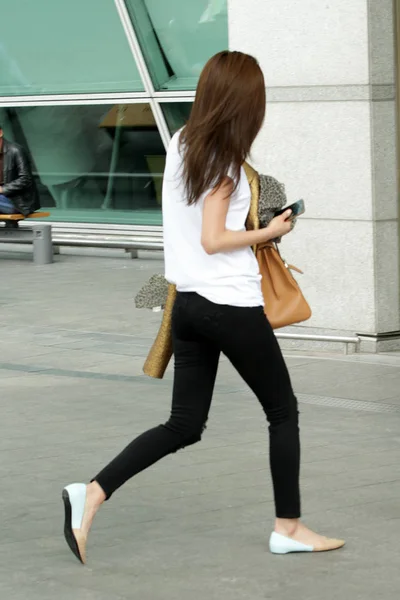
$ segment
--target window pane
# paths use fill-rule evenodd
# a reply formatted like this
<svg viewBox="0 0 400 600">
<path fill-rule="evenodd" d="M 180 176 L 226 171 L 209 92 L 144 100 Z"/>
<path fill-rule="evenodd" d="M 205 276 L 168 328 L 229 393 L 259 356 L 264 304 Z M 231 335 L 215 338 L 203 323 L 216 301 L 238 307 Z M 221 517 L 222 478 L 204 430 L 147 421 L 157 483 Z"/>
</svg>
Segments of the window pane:
<svg viewBox="0 0 400 600">
<path fill-rule="evenodd" d="M 109 105 L 111 106 L 58 106 L 20 107 L 13 109 L 0 108 L 0 121 L 3 125 L 5 137 L 23 145 L 30 154 L 39 190 L 42 207 L 49 210 L 53 221 L 109 223 L 127 223 L 149 225 L 161 225 L 161 190 L 165 159 L 165 150 L 156 126 L 152 111 L 148 104 Z"/>
<path fill-rule="evenodd" d="M 140 91 L 143 87 L 113 0 L 69 0 L 65 2 L 42 0 L 0 0 L 7 17 L 6 21 L 2 18 L 0 45 L 0 95 L 22 95 Z"/>
<path fill-rule="evenodd" d="M 199 75 L 204 65 L 211 56 L 220 51 L 228 48 L 227 0 L 125 0 L 157 90 L 191 90 L 196 88 Z"/>
<path fill-rule="evenodd" d="M 174 135 L 179 129 L 185 125 L 190 115 L 191 110 L 192 106 L 192 102 L 183 102 L 179 103 L 162 103 L 161 106 L 163 110 L 165 118 L 167 122 L 171 135 Z"/>
</svg>

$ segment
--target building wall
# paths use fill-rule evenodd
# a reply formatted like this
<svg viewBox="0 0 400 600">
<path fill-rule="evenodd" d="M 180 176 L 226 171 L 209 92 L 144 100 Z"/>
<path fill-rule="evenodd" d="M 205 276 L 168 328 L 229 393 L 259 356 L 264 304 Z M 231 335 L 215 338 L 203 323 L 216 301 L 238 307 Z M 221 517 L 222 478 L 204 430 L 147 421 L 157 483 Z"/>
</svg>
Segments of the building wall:
<svg viewBox="0 0 400 600">
<path fill-rule="evenodd" d="M 399 330 L 399 278 L 398 205 L 396 171 L 396 120 L 394 78 L 394 22 L 392 0 L 339 0 L 323 2 L 319 0 L 269 0 L 265 2 L 258 0 L 229 0 L 228 7 L 230 48 L 249 52 L 258 58 L 266 76 L 268 104 L 266 123 L 255 144 L 253 162 L 260 171 L 275 176 L 286 185 L 289 200 L 306 199 L 307 212 L 298 225 L 294 234 L 285 240 L 283 248 L 290 260 L 306 271 L 300 283 L 313 308 L 313 317 L 306 325 L 311 328 L 367 333 Z"/>
</svg>

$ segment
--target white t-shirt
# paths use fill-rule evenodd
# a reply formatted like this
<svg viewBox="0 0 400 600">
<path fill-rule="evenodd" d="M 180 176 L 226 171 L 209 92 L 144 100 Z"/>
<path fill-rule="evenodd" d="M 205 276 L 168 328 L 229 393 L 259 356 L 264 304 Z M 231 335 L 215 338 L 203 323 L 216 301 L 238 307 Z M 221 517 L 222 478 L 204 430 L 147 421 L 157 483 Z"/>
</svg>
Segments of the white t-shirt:
<svg viewBox="0 0 400 600">
<path fill-rule="evenodd" d="M 163 185 L 163 212 L 164 244 L 166 279 L 175 284 L 179 292 L 195 292 L 214 303 L 242 307 L 264 306 L 264 302 L 261 290 L 261 278 L 257 261 L 251 247 L 209 255 L 204 250 L 201 243 L 203 211 L 204 200 L 211 190 L 207 191 L 196 204 L 188 206 L 182 174 L 182 157 L 179 151 L 179 132 L 172 138 L 167 154 Z M 238 187 L 231 197 L 226 222 L 226 228 L 233 231 L 243 231 L 250 207 L 251 192 L 243 167 Z"/>
</svg>

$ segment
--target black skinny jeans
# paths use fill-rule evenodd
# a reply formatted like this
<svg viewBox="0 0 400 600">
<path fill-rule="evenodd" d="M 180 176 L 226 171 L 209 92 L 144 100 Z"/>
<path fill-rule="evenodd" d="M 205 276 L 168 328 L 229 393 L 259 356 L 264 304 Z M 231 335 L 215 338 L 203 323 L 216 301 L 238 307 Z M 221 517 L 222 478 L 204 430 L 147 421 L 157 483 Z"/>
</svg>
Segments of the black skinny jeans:
<svg viewBox="0 0 400 600">
<path fill-rule="evenodd" d="M 224 353 L 260 401 L 270 425 L 270 462 L 275 496 L 276 516 L 282 518 L 298 518 L 300 514 L 299 474 L 300 450 L 297 401 L 293 392 L 288 372 L 278 343 L 262 308 L 241 308 L 215 304 L 194 293 L 178 293 L 174 308 L 172 325 L 175 362 L 175 372 L 171 415 L 167 422 L 144 433 L 133 441 L 107 466 L 95 478 L 108 497 L 126 481 L 165 456 L 182 448 L 200 441 L 207 420 L 212 398 L 220 354 Z"/>
</svg>

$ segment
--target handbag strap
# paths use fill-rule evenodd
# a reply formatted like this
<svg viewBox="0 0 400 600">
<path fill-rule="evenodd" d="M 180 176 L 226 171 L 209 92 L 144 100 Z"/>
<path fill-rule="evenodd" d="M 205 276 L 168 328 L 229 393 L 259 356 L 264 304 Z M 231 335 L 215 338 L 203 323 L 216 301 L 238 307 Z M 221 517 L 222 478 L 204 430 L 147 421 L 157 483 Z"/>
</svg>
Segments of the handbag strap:
<svg viewBox="0 0 400 600">
<path fill-rule="evenodd" d="M 289 271 L 293 270 L 300 274 L 305 274 L 302 270 L 295 266 L 291 264 L 287 263 L 287 262 L 283 257 L 280 251 L 279 247 L 277 243 L 273 241 L 269 241 L 264 243 L 257 246 L 257 250 L 263 250 L 269 247 L 275 249 L 280 258 L 285 266 Z"/>
</svg>

